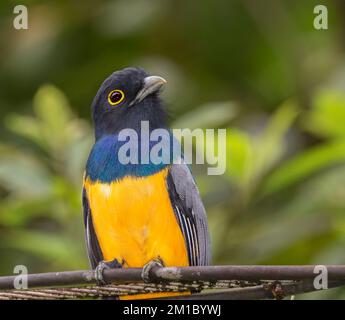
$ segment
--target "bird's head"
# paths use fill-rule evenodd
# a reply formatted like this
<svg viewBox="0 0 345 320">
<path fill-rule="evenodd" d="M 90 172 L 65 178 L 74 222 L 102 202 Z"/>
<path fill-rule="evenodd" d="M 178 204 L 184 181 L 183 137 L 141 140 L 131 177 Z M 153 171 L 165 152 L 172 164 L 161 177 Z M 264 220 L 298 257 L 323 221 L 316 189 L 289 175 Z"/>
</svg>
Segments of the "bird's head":
<svg viewBox="0 0 345 320">
<path fill-rule="evenodd" d="M 140 128 L 141 121 L 149 121 L 150 129 L 165 127 L 165 112 L 159 97 L 159 93 L 166 82 L 162 77 L 154 76 L 150 76 L 145 70 L 138 68 L 125 68 L 111 74 L 103 83 L 99 89 L 93 101 L 92 106 L 93 117 L 95 128 L 96 140 L 105 135 L 118 133 L 122 129 L 130 128 L 138 131 Z"/>
</svg>

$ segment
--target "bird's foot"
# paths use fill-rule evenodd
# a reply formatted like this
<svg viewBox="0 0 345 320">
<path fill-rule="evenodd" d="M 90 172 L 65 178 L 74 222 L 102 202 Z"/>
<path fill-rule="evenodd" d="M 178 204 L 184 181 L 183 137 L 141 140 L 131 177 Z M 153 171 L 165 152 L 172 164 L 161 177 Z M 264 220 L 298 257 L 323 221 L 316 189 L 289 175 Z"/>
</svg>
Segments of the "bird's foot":
<svg viewBox="0 0 345 320">
<path fill-rule="evenodd" d="M 122 263 L 119 263 L 117 259 L 115 259 L 111 261 L 100 261 L 96 268 L 95 269 L 95 277 L 96 281 L 99 286 L 106 285 L 109 283 L 104 279 L 103 273 L 105 269 L 111 269 L 122 268 L 125 262 L 122 259 Z"/>
<path fill-rule="evenodd" d="M 164 263 L 162 259 L 159 257 L 150 261 L 143 267 L 141 275 L 144 282 L 151 282 L 151 277 L 150 272 L 151 272 L 153 268 L 160 267 L 164 267 Z"/>
</svg>

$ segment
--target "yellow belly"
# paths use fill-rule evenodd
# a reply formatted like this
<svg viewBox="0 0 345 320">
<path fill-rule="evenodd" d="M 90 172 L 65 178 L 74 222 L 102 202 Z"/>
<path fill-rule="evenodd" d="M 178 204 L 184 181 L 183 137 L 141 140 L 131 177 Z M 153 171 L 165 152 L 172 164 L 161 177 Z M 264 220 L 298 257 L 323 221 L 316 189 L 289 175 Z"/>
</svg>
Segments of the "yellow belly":
<svg viewBox="0 0 345 320">
<path fill-rule="evenodd" d="M 126 177 L 119 181 L 108 184 L 98 182 L 94 183 L 88 180 L 84 182 L 91 210 L 94 228 L 105 260 L 109 261 L 116 259 L 120 262 L 125 260 L 125 267 L 141 267 L 151 260 L 160 257 L 166 266 L 188 266 L 188 257 L 185 242 L 170 202 L 169 195 L 166 186 L 167 168 L 154 175 L 142 178 Z"/>
</svg>

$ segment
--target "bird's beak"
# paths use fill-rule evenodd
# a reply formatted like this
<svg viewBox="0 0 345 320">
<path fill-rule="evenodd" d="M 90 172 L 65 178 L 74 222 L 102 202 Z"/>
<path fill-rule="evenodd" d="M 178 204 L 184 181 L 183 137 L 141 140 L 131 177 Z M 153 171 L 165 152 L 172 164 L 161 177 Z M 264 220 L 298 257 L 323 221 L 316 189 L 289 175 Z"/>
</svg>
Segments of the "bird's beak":
<svg viewBox="0 0 345 320">
<path fill-rule="evenodd" d="M 130 107 L 142 101 L 147 96 L 160 90 L 167 82 L 164 78 L 157 76 L 149 76 L 144 79 L 144 83 L 142 88 L 138 93 L 134 100 L 130 103 Z"/>
</svg>

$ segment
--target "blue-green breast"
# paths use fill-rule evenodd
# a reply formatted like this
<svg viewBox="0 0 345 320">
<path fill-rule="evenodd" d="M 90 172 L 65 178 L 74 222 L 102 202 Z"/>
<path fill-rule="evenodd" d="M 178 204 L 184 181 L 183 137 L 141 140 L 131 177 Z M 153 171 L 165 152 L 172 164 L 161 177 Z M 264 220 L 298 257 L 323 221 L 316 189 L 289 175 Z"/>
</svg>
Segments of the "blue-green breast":
<svg viewBox="0 0 345 320">
<path fill-rule="evenodd" d="M 149 155 L 152 149 L 159 142 L 150 142 L 147 147 L 143 148 L 143 152 L 141 152 L 140 135 L 137 149 L 138 163 L 132 163 L 124 164 L 119 160 L 120 149 L 124 150 L 124 144 L 128 143 L 128 141 L 119 141 L 118 136 L 116 135 L 108 135 L 98 140 L 93 147 L 86 165 L 86 177 L 90 178 L 91 181 L 98 181 L 108 183 L 118 180 L 126 176 L 130 176 L 143 177 L 155 174 L 165 168 L 172 162 L 173 156 L 173 139 L 171 134 L 171 138 L 165 147 L 169 149 L 170 154 L 168 163 L 157 163 L 150 158 Z M 142 163 L 141 159 L 148 159 L 149 161 L 145 163 Z M 175 147 L 179 144 L 174 144 Z M 127 154 L 129 157 L 129 150 Z"/>
</svg>

